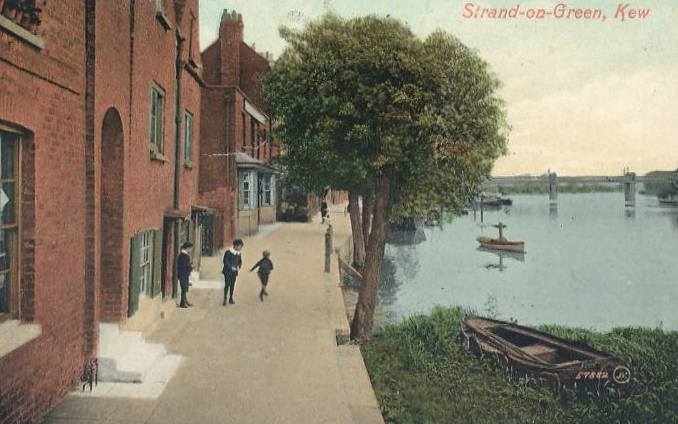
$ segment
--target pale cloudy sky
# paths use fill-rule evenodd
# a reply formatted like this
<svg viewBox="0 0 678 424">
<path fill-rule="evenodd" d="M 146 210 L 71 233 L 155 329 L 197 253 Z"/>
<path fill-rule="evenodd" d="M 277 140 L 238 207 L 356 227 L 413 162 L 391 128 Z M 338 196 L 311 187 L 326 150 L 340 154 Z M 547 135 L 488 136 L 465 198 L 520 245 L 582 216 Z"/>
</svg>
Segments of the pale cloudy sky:
<svg viewBox="0 0 678 424">
<path fill-rule="evenodd" d="M 328 11 L 347 17 L 369 14 L 390 15 L 407 22 L 415 33 L 422 37 L 439 28 L 452 33 L 480 53 L 503 83 L 501 94 L 505 100 L 511 129 L 508 155 L 498 160 L 493 175 L 542 174 L 549 168 L 563 175 L 618 175 L 626 165 L 640 174 L 655 169 L 678 169 L 678 0 L 636 0 L 628 8 L 650 9 L 650 15 L 643 20 L 615 19 L 619 0 L 573 0 L 565 3 L 568 8 L 601 8 L 607 19 L 603 22 L 548 17 L 542 20 L 518 19 L 469 19 L 464 17 L 466 0 L 200 0 L 201 44 L 203 49 L 216 39 L 222 9 L 235 10 L 243 15 L 246 43 L 255 43 L 258 51 L 270 51 L 277 57 L 286 45 L 278 35 L 279 25 L 298 27 Z M 510 8 L 520 4 L 521 11 L 540 8 L 551 12 L 561 2 L 556 0 L 485 0 L 473 2 L 477 6 Z"/>
</svg>

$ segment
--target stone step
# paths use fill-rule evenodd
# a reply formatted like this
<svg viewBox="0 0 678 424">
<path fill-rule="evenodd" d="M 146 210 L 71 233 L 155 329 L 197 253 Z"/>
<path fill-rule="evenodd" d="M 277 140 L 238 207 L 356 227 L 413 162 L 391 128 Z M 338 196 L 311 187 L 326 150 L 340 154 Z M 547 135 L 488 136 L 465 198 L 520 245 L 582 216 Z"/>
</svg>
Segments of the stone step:
<svg viewBox="0 0 678 424">
<path fill-rule="evenodd" d="M 140 332 L 127 332 L 108 328 L 100 333 L 99 360 L 99 380 L 117 382 L 141 382 L 156 362 L 166 355 L 166 350 L 163 344 L 150 343 L 145 340 Z"/>
</svg>

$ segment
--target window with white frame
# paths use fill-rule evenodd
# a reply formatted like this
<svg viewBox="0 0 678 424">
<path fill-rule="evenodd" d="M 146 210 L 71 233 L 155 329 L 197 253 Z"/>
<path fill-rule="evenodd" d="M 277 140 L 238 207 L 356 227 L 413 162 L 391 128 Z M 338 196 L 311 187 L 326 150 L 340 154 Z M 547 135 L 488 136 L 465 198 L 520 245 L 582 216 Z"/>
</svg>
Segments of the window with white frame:
<svg viewBox="0 0 678 424">
<path fill-rule="evenodd" d="M 251 209 L 253 205 L 252 204 L 253 197 L 251 175 L 249 172 L 245 171 L 240 173 L 239 189 L 240 193 L 240 209 Z"/>
<path fill-rule="evenodd" d="M 140 264 L 139 283 L 140 281 L 139 289 L 140 295 L 151 295 L 153 283 L 152 279 L 153 265 L 153 255 L 154 251 L 153 246 L 153 231 L 146 231 L 140 234 Z"/>
<path fill-rule="evenodd" d="M 155 154 L 162 154 L 164 147 L 164 120 L 165 98 L 164 90 L 154 85 L 151 87 L 150 122 L 150 138 L 149 140 L 151 152 Z"/>
<path fill-rule="evenodd" d="M 262 178 L 262 206 L 271 206 L 273 203 L 273 179 L 272 175 L 264 175 Z"/>
<path fill-rule="evenodd" d="M 190 164 L 192 160 L 193 136 L 193 117 L 190 112 L 186 111 L 185 116 L 184 123 L 185 121 L 184 130 L 184 159 L 185 163 Z"/>
</svg>

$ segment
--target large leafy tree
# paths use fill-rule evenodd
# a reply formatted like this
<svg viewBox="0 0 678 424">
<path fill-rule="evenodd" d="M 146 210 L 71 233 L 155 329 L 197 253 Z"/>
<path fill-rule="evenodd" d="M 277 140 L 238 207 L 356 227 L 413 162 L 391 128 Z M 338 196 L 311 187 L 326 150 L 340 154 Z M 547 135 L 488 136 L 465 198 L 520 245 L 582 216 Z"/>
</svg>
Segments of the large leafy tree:
<svg viewBox="0 0 678 424">
<path fill-rule="evenodd" d="M 284 28 L 280 32 L 289 45 L 265 79 L 265 94 L 273 109 L 273 117 L 278 123 L 276 136 L 285 146 L 285 164 L 291 178 L 310 190 L 317 191 L 326 186 L 362 193 L 373 193 L 373 214 L 358 302 L 351 327 L 351 338 L 365 342 L 370 334 L 389 220 L 399 217 L 425 213 L 443 207 L 451 211 L 462 207 L 478 190 L 480 183 L 489 176 L 494 160 L 506 150 L 506 127 L 502 103 L 496 94 L 499 83 L 479 56 L 452 36 L 439 31 L 422 41 L 397 19 L 369 16 L 346 20 L 333 15 L 326 15 L 297 32 Z"/>
</svg>

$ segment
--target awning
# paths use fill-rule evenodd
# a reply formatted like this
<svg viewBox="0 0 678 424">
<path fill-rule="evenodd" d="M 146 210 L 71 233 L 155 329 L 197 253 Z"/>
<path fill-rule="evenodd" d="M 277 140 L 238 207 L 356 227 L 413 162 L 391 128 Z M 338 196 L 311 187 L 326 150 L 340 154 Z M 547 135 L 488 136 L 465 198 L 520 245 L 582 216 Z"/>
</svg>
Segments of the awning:
<svg viewBox="0 0 678 424">
<path fill-rule="evenodd" d="M 281 172 L 273 167 L 260 160 L 254 158 L 246 154 L 247 153 L 237 152 L 235 155 L 235 160 L 236 164 L 239 169 L 256 169 L 266 173 L 273 173 L 278 174 Z"/>
<path fill-rule="evenodd" d="M 245 111 L 248 113 L 255 119 L 259 122 L 266 125 L 268 124 L 268 117 L 263 113 L 255 106 L 247 100 L 245 98 Z"/>
</svg>

